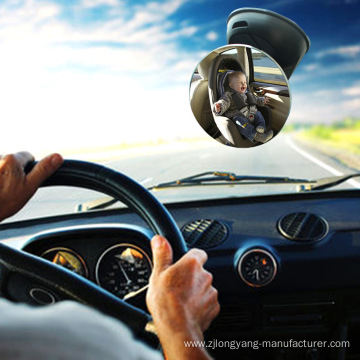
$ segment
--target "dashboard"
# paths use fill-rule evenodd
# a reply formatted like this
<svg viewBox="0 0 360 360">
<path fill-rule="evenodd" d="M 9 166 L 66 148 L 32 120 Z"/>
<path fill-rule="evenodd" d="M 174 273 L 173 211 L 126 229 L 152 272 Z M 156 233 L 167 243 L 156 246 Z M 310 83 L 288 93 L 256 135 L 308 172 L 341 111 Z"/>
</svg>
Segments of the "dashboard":
<svg viewBox="0 0 360 360">
<path fill-rule="evenodd" d="M 151 233 L 139 227 L 122 225 L 89 226 L 70 227 L 57 231 L 47 231 L 36 235 L 24 246 L 23 250 L 43 258 L 67 269 L 93 282 L 121 299 L 127 299 L 147 287 L 152 268 L 150 241 Z"/>
<path fill-rule="evenodd" d="M 360 335 L 360 191 L 333 191 L 256 197 L 235 199 L 207 200 L 166 205 L 181 230 L 189 246 L 202 248 L 208 253 L 209 259 L 206 266 L 214 277 L 214 286 L 218 289 L 221 312 L 207 333 L 207 339 L 282 339 L 291 337 L 304 339 L 355 339 Z M 80 213 L 0 225 L 0 236 L 3 241 L 69 269 L 97 284 L 119 297 L 131 300 L 132 295 L 145 292 L 152 266 L 150 245 L 151 233 L 141 218 L 127 209 L 115 209 Z M 280 349 L 267 350 L 266 358 L 287 359 L 290 351 L 283 352 L 285 357 L 279 357 Z M 215 356 L 231 358 L 236 355 L 224 349 L 213 349 Z M 264 352 L 247 349 L 249 358 L 256 359 L 264 356 Z M 308 358 L 303 349 L 297 349 L 292 358 Z M 358 356 L 360 351 L 355 340 L 349 352 L 354 356 Z M 327 356 L 326 349 L 318 349 L 320 355 Z M 33 301 L 43 300 L 44 296 L 34 296 Z M 144 300 L 136 306 L 146 307 Z"/>
</svg>

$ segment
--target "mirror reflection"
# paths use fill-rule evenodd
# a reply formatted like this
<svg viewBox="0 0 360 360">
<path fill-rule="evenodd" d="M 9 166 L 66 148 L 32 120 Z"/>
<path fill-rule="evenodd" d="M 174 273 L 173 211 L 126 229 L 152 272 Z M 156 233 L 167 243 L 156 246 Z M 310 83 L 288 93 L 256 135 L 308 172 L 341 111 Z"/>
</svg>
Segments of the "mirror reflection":
<svg viewBox="0 0 360 360">
<path fill-rule="evenodd" d="M 197 66 L 192 76 L 190 87 L 190 103 L 194 116 L 206 133 L 222 144 L 234 147 L 247 148 L 262 145 L 274 138 L 280 131 L 284 125 L 289 114 L 291 101 L 289 85 L 286 77 L 279 65 L 269 56 L 263 52 L 250 46 L 240 45 L 228 45 L 210 52 Z"/>
</svg>

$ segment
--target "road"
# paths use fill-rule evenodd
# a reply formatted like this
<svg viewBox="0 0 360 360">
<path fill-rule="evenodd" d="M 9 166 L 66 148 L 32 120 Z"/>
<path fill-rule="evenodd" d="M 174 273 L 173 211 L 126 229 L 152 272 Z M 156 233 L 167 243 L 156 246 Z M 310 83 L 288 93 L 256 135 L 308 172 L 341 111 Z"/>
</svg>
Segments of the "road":
<svg viewBox="0 0 360 360">
<path fill-rule="evenodd" d="M 281 134 L 267 144 L 251 149 L 238 149 L 222 145 L 213 140 L 196 143 L 179 143 L 152 148 L 134 152 L 124 152 L 117 154 L 117 160 L 109 158 L 101 163 L 126 174 L 141 183 L 146 187 L 160 182 L 169 181 L 207 171 L 223 171 L 234 172 L 240 175 L 256 175 L 283 176 L 312 179 L 342 174 L 351 173 L 351 169 L 345 167 L 324 155 L 298 145 L 289 135 Z M 73 212 L 77 204 L 98 199 L 101 195 L 92 191 L 60 187 L 56 188 L 41 189 L 32 201 L 17 215 L 13 217 L 11 221 L 63 213 Z M 360 188 L 360 181 L 353 180 L 341 186 L 343 188 Z M 213 188 L 207 187 L 206 192 L 215 194 Z M 195 197 L 200 188 L 196 188 L 191 190 Z"/>
</svg>

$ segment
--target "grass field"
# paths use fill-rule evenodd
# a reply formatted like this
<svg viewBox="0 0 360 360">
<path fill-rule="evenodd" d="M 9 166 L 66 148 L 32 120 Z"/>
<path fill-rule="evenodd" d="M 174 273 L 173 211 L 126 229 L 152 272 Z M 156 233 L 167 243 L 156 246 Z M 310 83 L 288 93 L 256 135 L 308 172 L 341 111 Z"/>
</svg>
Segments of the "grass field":
<svg viewBox="0 0 360 360">
<path fill-rule="evenodd" d="M 309 126 L 300 130 L 298 133 L 298 138 L 302 140 L 344 163 L 345 164 L 355 169 L 360 169 L 360 120 L 349 118 L 331 125 L 323 125 Z"/>
<path fill-rule="evenodd" d="M 301 136 L 310 139 L 323 142 L 332 147 L 339 149 L 343 149 L 351 152 L 356 154 L 360 154 L 360 120 L 354 119 L 347 119 L 342 122 L 338 122 L 332 125 L 317 125 L 309 128 L 303 131 Z"/>
</svg>

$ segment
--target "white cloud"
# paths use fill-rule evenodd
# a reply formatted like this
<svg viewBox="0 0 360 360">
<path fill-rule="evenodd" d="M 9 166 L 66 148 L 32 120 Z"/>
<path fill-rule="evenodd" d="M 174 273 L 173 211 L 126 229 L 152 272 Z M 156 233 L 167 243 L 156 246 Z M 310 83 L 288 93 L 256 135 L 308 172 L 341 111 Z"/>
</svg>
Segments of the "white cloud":
<svg viewBox="0 0 360 360">
<path fill-rule="evenodd" d="M 313 64 L 309 64 L 303 67 L 304 70 L 310 72 L 314 71 L 320 68 L 320 65 L 316 63 L 311 63 Z"/>
<path fill-rule="evenodd" d="M 327 50 L 319 51 L 315 56 L 319 58 L 320 58 L 324 57 L 328 55 L 339 55 L 348 58 L 353 58 L 357 57 L 360 53 L 360 45 L 358 44 L 354 44 L 356 45 L 342 46 L 333 48 L 325 49 Z"/>
<path fill-rule="evenodd" d="M 144 25 L 156 23 L 160 23 L 169 16 L 176 12 L 182 5 L 183 5 L 190 0 L 169 0 L 171 1 L 159 2 L 150 2 L 145 4 L 139 5 L 134 7 L 135 14 L 133 18 L 128 25 L 135 29 L 139 27 L 143 27 Z"/>
<path fill-rule="evenodd" d="M 80 4 L 80 7 L 87 8 L 93 8 L 101 6 L 107 6 L 114 7 L 119 5 L 119 1 L 117 0 L 82 0 Z"/>
<path fill-rule="evenodd" d="M 355 96 L 360 96 L 360 83 L 358 83 L 347 89 L 343 89 L 343 91 L 342 91 L 344 95 Z"/>
<path fill-rule="evenodd" d="M 357 111 L 357 113 L 360 113 L 360 99 L 358 98 L 354 99 L 352 99 L 350 100 L 344 101 L 344 107 L 348 108 L 348 109 L 353 111 Z"/>
<path fill-rule="evenodd" d="M 317 123 L 315 122 L 330 123 L 342 119 L 348 116 L 360 116 L 360 99 L 352 99 L 335 89 L 327 89 L 309 93 L 300 93 L 292 92 L 292 104 L 290 116 L 291 119 L 297 122 L 308 123 Z"/>
<path fill-rule="evenodd" d="M 352 85 L 348 84 L 334 86 L 332 83 L 327 87 L 323 85 L 323 89 L 315 91 L 310 89 L 316 87 L 317 81 L 324 84 L 323 80 L 331 81 L 332 77 L 340 78 L 351 74 L 357 78 L 360 71 L 360 63 L 357 58 L 338 64 L 330 64 L 326 67 L 316 63 L 308 65 L 307 72 L 302 72 L 291 77 L 290 84 L 301 85 L 301 91 L 293 91 L 292 96 L 292 108 L 290 117 L 294 120 L 300 122 L 318 122 L 328 123 L 345 118 L 347 116 L 360 116 L 360 102 L 356 99 L 351 98 L 360 96 L 360 82 L 356 82 Z M 293 90 L 297 88 L 294 85 Z"/>
<path fill-rule="evenodd" d="M 3 126 L 10 135 L 2 139 L 0 153 L 25 148 L 34 151 L 41 148 L 57 150 L 65 146 L 111 144 L 176 136 L 202 135 L 189 107 L 188 88 L 192 72 L 202 55 L 182 50 L 176 45 L 178 39 L 189 37 L 196 33 L 197 28 L 185 22 L 181 27 L 169 20 L 169 16 L 178 10 L 186 1 L 179 0 L 162 3 L 151 2 L 139 8 L 130 16 L 119 11 L 117 16 L 112 15 L 110 20 L 82 24 L 69 22 L 61 17 L 62 7 L 54 3 L 31 0 L 24 0 L 14 7 L 10 1 L 0 2 L 0 95 L 1 101 L 0 118 L 7 120 Z M 87 8 L 106 4 L 120 10 L 124 4 L 113 1 L 82 1 L 82 6 Z M 181 124 L 174 133 L 174 124 Z M 110 42 L 120 46 L 106 46 Z M 83 46 L 88 43 L 99 44 L 91 46 Z M 81 11 L 77 4 L 74 10 Z M 158 105 L 154 111 L 154 103 Z"/>
<path fill-rule="evenodd" d="M 93 42 L 118 42 L 137 45 L 147 45 L 158 42 L 168 42 L 182 36 L 191 36 L 198 30 L 193 26 L 186 26 L 180 27 L 176 26 L 176 30 L 171 29 L 173 24 L 167 20 L 167 17 L 177 10 L 184 1 L 175 1 L 163 4 L 151 3 L 143 7 L 135 7 L 139 10 L 133 13 L 132 18 L 126 19 L 124 13 L 113 19 L 80 26 L 71 24 L 63 20 L 59 20 L 56 16 L 61 14 L 61 9 L 57 4 L 39 2 L 35 0 L 26 0 L 21 8 L 15 9 L 0 4 L 0 41 L 9 41 L 13 44 L 20 41 L 32 43 L 36 42 L 46 45 L 60 43 Z M 78 4 L 75 9 L 79 10 Z"/>
<path fill-rule="evenodd" d="M 322 78 L 336 75 L 338 77 L 342 75 L 349 74 L 353 74 L 355 77 L 360 71 L 360 61 L 356 58 L 347 61 L 339 64 L 331 64 L 324 66 L 320 64 L 315 68 L 313 63 L 313 69 L 306 72 L 299 73 L 295 73 L 291 78 L 291 84 L 299 83 L 310 82 L 308 81 L 314 82 L 318 79 Z"/>
<path fill-rule="evenodd" d="M 214 41 L 218 39 L 218 34 L 216 32 L 212 31 L 211 31 L 206 34 L 206 38 L 211 41 Z"/>
</svg>

